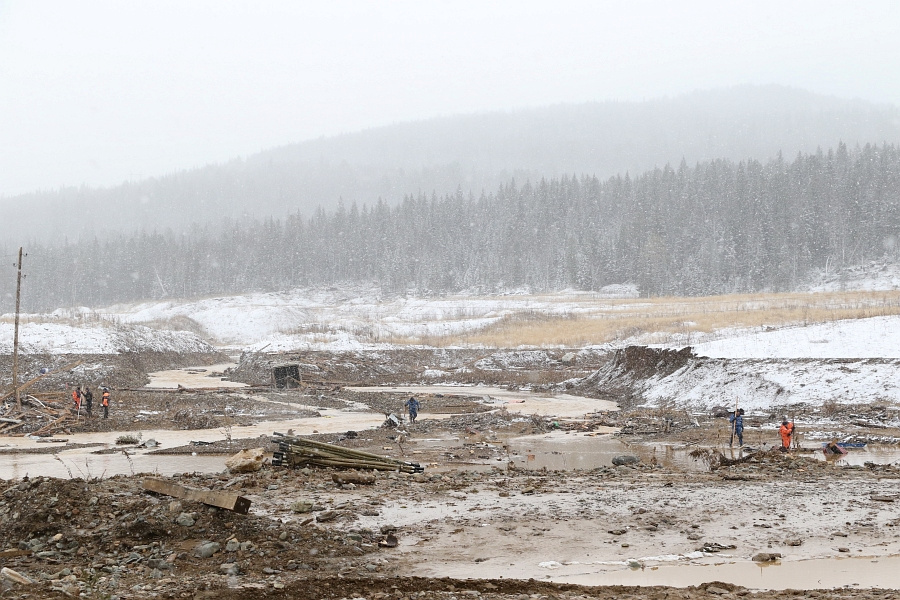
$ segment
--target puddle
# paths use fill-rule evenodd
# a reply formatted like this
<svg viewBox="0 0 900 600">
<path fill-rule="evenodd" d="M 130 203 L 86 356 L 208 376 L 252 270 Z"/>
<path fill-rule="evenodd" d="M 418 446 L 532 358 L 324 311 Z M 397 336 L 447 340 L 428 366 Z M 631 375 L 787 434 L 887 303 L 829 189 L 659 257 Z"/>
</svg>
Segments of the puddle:
<svg viewBox="0 0 900 600">
<path fill-rule="evenodd" d="M 790 589 L 823 589 L 849 586 L 892 589 L 900 587 L 900 555 L 876 558 L 834 558 L 784 562 L 766 565 L 749 562 L 742 562 L 711 565 L 677 565 L 595 572 L 574 572 L 570 574 L 552 574 L 544 579 L 548 581 L 586 585 L 665 586 L 680 587 L 695 586 L 705 582 L 720 581 L 755 589 L 781 590 Z M 570 565 L 561 568 L 585 571 L 591 565 Z"/>
<path fill-rule="evenodd" d="M 590 436 L 560 432 L 534 436 L 527 436 L 510 439 L 508 443 L 510 461 L 517 469 L 538 470 L 542 469 L 557 470 L 591 469 L 611 466 L 613 457 L 621 455 L 631 455 L 638 456 L 643 464 L 658 464 L 670 468 L 688 471 L 704 471 L 708 469 L 704 463 L 692 459 L 689 455 L 691 448 L 681 448 L 670 445 L 631 444 L 612 434 L 615 428 L 604 428 L 598 431 L 598 435 Z"/>
<path fill-rule="evenodd" d="M 877 444 L 868 444 L 863 448 L 849 448 L 847 454 L 840 457 L 829 457 L 819 450 L 812 455 L 819 460 L 833 462 L 840 466 L 862 466 L 867 462 L 883 465 L 889 464 L 900 463 L 900 446 L 895 445 Z"/>
<path fill-rule="evenodd" d="M 361 392 L 390 392 L 414 395 L 439 394 L 446 396 L 472 396 L 484 398 L 485 404 L 499 408 L 503 407 L 510 411 L 529 415 L 534 414 L 564 418 L 583 418 L 586 414 L 601 411 L 615 411 L 620 409 L 616 403 L 608 401 L 566 394 L 550 395 L 524 391 L 511 391 L 504 388 L 484 386 L 402 386 L 390 387 L 373 386 L 369 387 L 349 387 L 345 389 Z M 420 413 L 423 417 L 428 416 L 427 401 L 422 404 Z"/>
<path fill-rule="evenodd" d="M 224 380 L 221 375 L 212 376 L 216 373 L 221 373 L 230 368 L 237 367 L 236 363 L 225 363 L 201 367 L 194 367 L 149 373 L 150 382 L 144 388 L 151 389 L 177 389 L 179 386 L 190 389 L 245 388 L 248 384 Z"/>
</svg>

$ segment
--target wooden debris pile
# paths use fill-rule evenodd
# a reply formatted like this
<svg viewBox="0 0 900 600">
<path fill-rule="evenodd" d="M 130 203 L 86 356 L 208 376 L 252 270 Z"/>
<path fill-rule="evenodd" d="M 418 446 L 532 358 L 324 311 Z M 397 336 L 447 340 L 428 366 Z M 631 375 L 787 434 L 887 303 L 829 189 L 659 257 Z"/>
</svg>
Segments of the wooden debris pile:
<svg viewBox="0 0 900 600">
<path fill-rule="evenodd" d="M 417 473 L 424 472 L 424 468 L 417 463 L 404 461 L 348 448 L 288 435 L 275 432 L 279 445 L 279 451 L 274 453 L 272 462 L 273 466 L 308 466 L 387 471 L 397 471 L 409 473 Z"/>
<path fill-rule="evenodd" d="M 49 436 L 63 430 L 78 419 L 78 415 L 73 413 L 68 406 L 69 398 L 68 392 L 46 392 L 29 395 L 22 393 L 42 379 L 54 372 L 46 372 L 18 386 L 0 392 L 0 431 L 0 435 L 19 435 L 27 433 L 40 436 Z M 65 366 L 55 372 L 70 370 L 81 364 L 80 360 Z M 21 406 L 17 406 L 13 399 L 17 391 L 20 396 Z"/>
<path fill-rule="evenodd" d="M 64 430 L 76 422 L 77 416 L 68 406 L 68 394 L 65 392 L 37 394 L 33 396 L 21 396 L 21 409 L 17 408 L 14 402 L 8 401 L 0 406 L 0 435 L 28 434 L 41 436 L 54 434 Z"/>
</svg>

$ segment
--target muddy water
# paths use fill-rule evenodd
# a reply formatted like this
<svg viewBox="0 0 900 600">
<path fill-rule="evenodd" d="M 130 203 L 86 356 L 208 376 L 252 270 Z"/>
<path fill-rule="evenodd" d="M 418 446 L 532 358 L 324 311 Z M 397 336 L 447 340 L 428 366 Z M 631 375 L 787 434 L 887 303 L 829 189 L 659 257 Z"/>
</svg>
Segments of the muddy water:
<svg viewBox="0 0 900 600">
<path fill-rule="evenodd" d="M 127 451 L 133 455 L 127 457 L 122 453 L 99 455 L 90 454 L 95 448 L 62 451 L 58 453 L 58 459 L 44 454 L 16 454 L 3 456 L 0 465 L 0 479 L 12 479 L 38 475 L 61 478 L 78 477 L 87 479 L 98 477 L 104 478 L 121 474 L 149 473 L 163 475 L 171 475 L 175 473 L 210 472 L 218 472 L 223 470 L 226 456 L 157 455 L 142 453 L 135 453 L 132 448 Z"/>
<path fill-rule="evenodd" d="M 196 389 L 239 388 L 247 387 L 247 384 L 224 380 L 221 375 L 214 375 L 236 366 L 236 363 L 224 363 L 203 367 L 197 367 L 155 372 L 149 374 L 150 381 L 145 387 L 149 389 L 176 389 L 180 386 L 185 388 Z"/>
<path fill-rule="evenodd" d="M 864 588 L 897 589 L 900 585 L 900 555 L 876 558 L 818 559 L 785 562 L 763 565 L 746 561 L 713 565 L 678 565 L 636 569 L 622 568 L 612 571 L 588 572 L 587 565 L 577 565 L 562 567 L 577 570 L 579 566 L 583 572 L 569 575 L 555 574 L 543 578 L 549 581 L 587 585 L 622 585 L 686 587 L 712 581 L 721 581 L 755 589 L 783 590 L 788 589 L 818 589 L 857 586 Z"/>
<path fill-rule="evenodd" d="M 223 469 L 226 456 L 154 455 L 148 453 L 158 448 L 145 449 L 128 446 L 129 457 L 119 452 L 112 454 L 93 454 L 97 449 L 124 448 L 115 444 L 116 438 L 126 433 L 140 434 L 141 440 L 155 439 L 163 449 L 186 445 L 193 441 L 213 442 L 227 439 L 228 432 L 223 429 L 201 430 L 148 430 L 137 429 L 127 432 L 104 432 L 78 433 L 62 437 L 70 444 L 97 444 L 93 447 L 67 450 L 66 443 L 40 443 L 31 437 L 0 437 L 0 448 L 39 449 L 58 448 L 58 459 L 51 454 L 9 454 L 0 456 L 0 478 L 9 479 L 38 474 L 60 477 L 93 477 L 146 472 L 164 474 L 187 472 L 217 472 Z M 370 412 L 329 409 L 319 411 L 320 417 L 261 422 L 250 426 L 232 426 L 230 434 L 233 439 L 252 438 L 292 429 L 299 435 L 318 433 L 335 433 L 351 430 L 360 430 L 378 426 L 384 421 L 384 415 Z M 221 387 L 228 383 L 208 374 L 223 371 L 231 364 L 209 366 L 151 373 L 151 385 L 158 388 L 183 386 L 188 388 Z"/>
<path fill-rule="evenodd" d="M 552 395 L 523 391 L 511 391 L 504 388 L 484 386 L 397 386 L 395 387 L 350 387 L 346 389 L 362 392 L 390 392 L 414 395 L 439 394 L 446 396 L 481 396 L 487 405 L 529 415 L 534 414 L 564 418 L 580 418 L 589 413 L 600 411 L 614 411 L 620 409 L 615 402 L 565 394 Z M 424 416 L 428 415 L 427 401 L 423 401 L 420 412 Z"/>
<path fill-rule="evenodd" d="M 877 464 L 900 464 L 900 446 L 893 445 L 873 444 L 869 444 L 864 448 L 849 448 L 847 454 L 838 458 L 826 457 L 824 453 L 819 450 L 812 455 L 819 460 L 825 460 L 832 462 L 840 466 L 862 466 L 867 462 L 871 462 Z"/>
<path fill-rule="evenodd" d="M 67 450 L 65 444 L 46 444 L 27 437 L 0 438 L 0 448 L 36 448 L 59 447 L 59 458 L 64 458 L 76 477 L 89 471 L 94 477 L 105 470 L 107 476 L 135 472 L 158 472 L 162 474 L 199 471 L 204 472 L 217 472 L 223 470 L 225 457 L 198 457 L 175 455 L 152 455 L 147 453 L 155 449 L 137 449 L 128 445 L 128 452 L 133 454 L 130 464 L 123 454 L 97 455 L 91 453 L 97 449 L 117 447 L 114 440 L 124 432 L 95 432 L 69 435 L 64 437 L 71 444 L 100 444 L 96 447 Z M 366 429 L 380 425 L 384 419 L 383 415 L 372 413 L 345 412 L 337 410 L 323 410 L 320 417 L 261 422 L 251 426 L 235 426 L 230 429 L 233 439 L 252 438 L 293 429 L 296 434 L 329 433 Z M 66 469 L 50 454 L 11 454 L 0 456 L 0 480 L 23 476 L 23 470 L 33 474 L 52 474 L 58 477 L 68 477 Z M 227 439 L 225 430 L 134 430 L 135 434 L 140 433 L 142 440 L 156 439 L 163 448 L 182 446 L 194 441 L 212 442 Z"/>
<path fill-rule="evenodd" d="M 611 466 L 613 457 L 621 455 L 631 455 L 639 457 L 644 464 L 657 464 L 670 468 L 689 471 L 701 471 L 707 469 L 706 465 L 689 457 L 690 448 L 661 444 L 633 444 L 613 435 L 615 428 L 603 428 L 592 434 L 568 434 L 564 432 L 553 432 L 549 434 L 513 438 L 507 442 L 510 463 L 518 469 L 538 470 L 542 469 L 559 470 L 591 469 Z"/>
</svg>

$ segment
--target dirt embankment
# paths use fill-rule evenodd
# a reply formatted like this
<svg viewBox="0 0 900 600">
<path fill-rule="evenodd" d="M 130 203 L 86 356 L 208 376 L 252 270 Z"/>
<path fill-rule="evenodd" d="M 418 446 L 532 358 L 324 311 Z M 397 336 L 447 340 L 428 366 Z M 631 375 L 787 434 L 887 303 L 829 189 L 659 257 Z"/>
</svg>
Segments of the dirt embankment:
<svg viewBox="0 0 900 600">
<path fill-rule="evenodd" d="M 314 385 L 381 385 L 447 381 L 464 384 L 549 386 L 577 377 L 583 377 L 602 365 L 606 352 L 601 350 L 535 350 L 521 351 L 497 350 L 396 348 L 389 350 L 360 351 L 339 353 L 313 351 L 278 354 L 244 353 L 241 357 L 238 366 L 229 373 L 231 379 L 253 385 L 268 385 L 272 383 L 272 369 L 277 365 L 289 363 L 297 364 L 304 382 Z"/>
<path fill-rule="evenodd" d="M 572 392 L 617 401 L 622 408 L 631 408 L 645 401 L 642 395 L 648 379 L 664 377 L 687 365 L 696 358 L 689 346 L 678 350 L 640 346 L 629 346 L 614 353 L 595 371 L 573 386 Z"/>
</svg>

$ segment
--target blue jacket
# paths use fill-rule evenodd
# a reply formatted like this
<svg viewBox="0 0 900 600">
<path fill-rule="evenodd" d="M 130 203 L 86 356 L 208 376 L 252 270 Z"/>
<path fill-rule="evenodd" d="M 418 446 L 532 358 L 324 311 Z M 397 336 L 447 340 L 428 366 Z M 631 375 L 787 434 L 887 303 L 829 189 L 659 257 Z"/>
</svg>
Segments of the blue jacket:
<svg viewBox="0 0 900 600">
<path fill-rule="evenodd" d="M 736 415 L 732 414 L 729 418 L 729 423 L 734 423 L 734 427 L 735 433 L 741 433 L 743 430 L 743 415 Z"/>
</svg>

